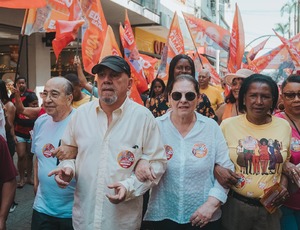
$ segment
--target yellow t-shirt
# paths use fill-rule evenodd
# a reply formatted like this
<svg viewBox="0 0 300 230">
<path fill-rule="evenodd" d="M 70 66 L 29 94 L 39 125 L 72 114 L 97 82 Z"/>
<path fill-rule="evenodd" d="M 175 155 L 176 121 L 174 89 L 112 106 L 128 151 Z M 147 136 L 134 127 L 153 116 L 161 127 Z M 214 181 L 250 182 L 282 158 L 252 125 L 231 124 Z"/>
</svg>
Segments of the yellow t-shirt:
<svg viewBox="0 0 300 230">
<path fill-rule="evenodd" d="M 234 164 L 235 168 L 235 172 L 241 176 L 241 178 L 237 185 L 232 187 L 234 191 L 244 196 L 254 198 L 258 198 L 262 197 L 266 188 L 270 187 L 280 180 L 282 169 L 282 164 L 290 158 L 289 148 L 291 136 L 291 129 L 289 125 L 285 120 L 272 116 L 272 122 L 262 125 L 256 125 L 251 123 L 246 119 L 246 115 L 241 115 L 224 120 L 221 124 L 221 128 L 227 143 L 229 150 L 230 158 Z"/>
<path fill-rule="evenodd" d="M 208 97 L 212 107 L 214 110 L 215 112 L 218 104 L 220 104 L 224 103 L 224 99 L 222 95 L 218 89 L 214 87 L 209 85 L 208 88 L 204 89 L 200 89 L 200 93 L 203 93 Z"/>
<path fill-rule="evenodd" d="M 72 107 L 77 109 L 77 108 L 83 104 L 88 103 L 90 100 L 91 96 L 90 96 L 86 94 L 85 94 L 84 98 L 78 101 L 73 101 L 72 103 Z M 92 99 L 93 100 L 97 100 L 99 99 L 93 96 Z"/>
</svg>

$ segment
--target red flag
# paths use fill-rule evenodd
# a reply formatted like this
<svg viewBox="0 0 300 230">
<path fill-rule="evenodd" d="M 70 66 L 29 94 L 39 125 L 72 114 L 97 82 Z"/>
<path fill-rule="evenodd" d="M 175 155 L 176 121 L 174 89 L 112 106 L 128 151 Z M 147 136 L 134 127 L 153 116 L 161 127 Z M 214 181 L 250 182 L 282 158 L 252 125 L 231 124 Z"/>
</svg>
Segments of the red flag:
<svg viewBox="0 0 300 230">
<path fill-rule="evenodd" d="M 64 48 L 72 41 L 74 41 L 78 33 L 79 28 L 81 27 L 84 22 L 84 20 L 71 21 L 57 20 L 56 23 L 56 34 L 55 38 L 52 42 L 53 49 L 57 59 L 59 55 L 63 48 Z"/>
<path fill-rule="evenodd" d="M 248 62 L 249 64 L 250 62 L 250 61 L 255 60 L 254 59 L 258 52 L 262 50 L 269 39 L 271 37 L 269 37 L 263 41 L 251 49 L 247 55 L 247 57 L 246 57 Z M 250 60 L 249 62 L 248 60 Z"/>
<path fill-rule="evenodd" d="M 82 55 L 85 71 L 91 73 L 92 67 L 98 63 L 103 45 L 104 40 L 106 33 L 107 27 L 107 23 L 103 13 L 103 11 L 100 0 L 80 0 L 82 12 L 86 19 L 88 24 L 88 27 L 84 34 L 82 44 Z"/>
<path fill-rule="evenodd" d="M 153 81 L 155 76 L 156 76 L 156 72 L 155 71 L 158 67 L 158 59 L 144 54 L 140 54 L 140 55 L 143 59 L 143 68 L 145 76 L 147 76 L 147 78 L 150 84 Z"/>
<path fill-rule="evenodd" d="M 244 53 L 245 46 L 245 42 L 243 24 L 239 9 L 236 3 L 236 9 L 232 27 L 231 38 L 230 36 L 229 53 L 228 62 L 227 67 L 229 71 L 229 72 L 234 73 L 241 68 L 242 61 Z"/>
<path fill-rule="evenodd" d="M 22 9 L 37 8 L 46 6 L 46 0 L 1 0 L 0 3 L 0 7 L 7 8 Z"/>
<path fill-rule="evenodd" d="M 299 51 L 294 45 L 292 42 L 279 35 L 275 30 L 273 30 L 274 32 L 279 38 L 287 49 L 292 59 L 295 66 L 296 67 L 300 67 L 300 55 Z M 299 37 L 300 33 L 296 35 L 292 39 L 296 37 Z"/>
<path fill-rule="evenodd" d="M 175 11 L 172 22 L 170 28 L 166 44 L 166 47 L 163 52 L 167 52 L 167 59 L 165 64 L 164 61 L 166 61 L 162 58 L 161 64 L 159 68 L 159 77 L 163 79 L 166 83 L 168 80 L 168 76 L 169 64 L 174 56 L 185 53 L 183 35 L 182 35 L 179 23 L 178 17 L 176 11 Z M 166 53 L 162 53 L 162 57 L 165 57 Z"/>
</svg>

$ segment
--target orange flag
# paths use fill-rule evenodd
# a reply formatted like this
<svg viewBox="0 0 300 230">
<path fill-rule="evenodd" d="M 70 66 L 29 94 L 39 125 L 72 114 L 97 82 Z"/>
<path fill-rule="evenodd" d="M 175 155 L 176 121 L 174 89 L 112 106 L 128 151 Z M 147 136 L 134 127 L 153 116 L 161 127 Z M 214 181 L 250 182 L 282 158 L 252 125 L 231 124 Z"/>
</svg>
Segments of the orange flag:
<svg viewBox="0 0 300 230">
<path fill-rule="evenodd" d="M 227 67 L 230 73 L 234 73 L 241 68 L 242 61 L 244 53 L 245 45 L 244 31 L 243 24 L 239 9 L 236 3 L 236 8 L 232 27 L 231 38 L 230 36 L 229 53 Z"/>
<path fill-rule="evenodd" d="M 271 37 L 269 37 L 254 47 L 250 50 L 246 57 L 247 58 L 247 62 L 250 63 L 253 59 L 254 61 L 255 56 L 259 53 L 258 52 L 262 50 L 269 39 Z"/>
<path fill-rule="evenodd" d="M 168 79 L 169 62 L 170 63 L 173 57 L 179 54 L 183 54 L 185 53 L 183 36 L 182 35 L 177 14 L 175 11 L 173 18 L 170 28 L 166 44 L 167 48 L 163 51 L 167 52 L 167 58 L 166 63 L 163 63 L 163 58 L 162 61 L 161 65 L 159 68 L 159 77 L 163 79 L 166 83 Z M 163 57 L 166 54 L 162 54 Z M 165 68 L 162 66 L 166 66 Z"/>
<path fill-rule="evenodd" d="M 290 60 L 291 58 L 287 49 L 284 44 L 282 44 L 265 54 L 256 59 L 255 59 L 250 63 L 249 64 L 248 68 L 256 72 L 260 72 L 265 69 L 278 69 L 291 68 L 293 65 L 292 61 Z M 290 39 L 289 42 L 290 42 L 295 46 L 297 50 L 300 50 L 300 33 Z"/>
<path fill-rule="evenodd" d="M 292 42 L 279 35 L 275 30 L 273 30 L 276 35 L 277 35 L 288 51 L 291 57 L 296 68 L 299 68 L 300 66 L 300 55 L 299 51 L 294 45 Z M 295 36 L 295 37 L 291 39 L 293 39 L 296 37 L 298 37 L 299 40 L 300 34 L 300 33 L 296 35 Z"/>
<path fill-rule="evenodd" d="M 28 14 L 26 13 L 24 17 L 24 23 L 23 21 L 25 35 L 29 35 L 36 32 L 55 32 L 55 24 L 56 20 L 69 20 L 70 12 L 70 5 L 65 2 L 67 1 L 47 0 L 47 5 L 43 7 L 33 9 L 29 9 Z M 35 2 L 33 1 L 26 1 L 29 2 Z"/>
<path fill-rule="evenodd" d="M 184 18 L 187 26 L 189 30 L 191 36 L 194 40 L 197 45 L 197 47 L 204 47 L 211 46 L 213 42 L 226 51 L 228 51 L 229 47 L 230 33 L 225 29 L 211 22 L 202 19 L 196 18 L 196 17 L 192 15 L 187 13 L 183 13 Z"/>
<path fill-rule="evenodd" d="M 0 3 L 0 7 L 7 8 L 23 9 L 36 8 L 43 7 L 47 5 L 46 0 L 27 0 L 1 0 Z"/>
<path fill-rule="evenodd" d="M 78 33 L 79 28 L 81 27 L 84 22 L 84 20 L 71 21 L 57 20 L 56 23 L 56 34 L 55 38 L 52 42 L 53 49 L 56 56 L 56 60 L 58 57 L 63 48 L 64 48 L 72 41 L 74 41 Z"/>
<path fill-rule="evenodd" d="M 111 27 L 112 26 L 107 26 L 106 34 L 104 40 L 103 44 L 103 48 L 101 52 L 100 59 L 98 60 L 100 63 L 102 59 L 107 56 L 112 55 L 118 56 L 122 57 L 122 55 L 118 45 L 116 41 L 114 33 Z"/>
<path fill-rule="evenodd" d="M 143 59 L 143 68 L 145 76 L 147 76 L 147 78 L 150 84 L 154 79 L 154 78 L 156 75 L 156 70 L 158 67 L 158 59 L 144 54 L 140 54 L 140 55 Z"/>
<path fill-rule="evenodd" d="M 109 27 L 108 25 L 106 34 L 103 45 L 103 49 L 102 49 L 99 62 L 105 57 L 111 55 L 119 56 L 122 57 L 119 47 L 116 41 L 115 36 L 111 27 L 110 25 Z M 138 92 L 134 81 L 131 88 L 129 98 L 142 105 L 143 105 L 143 102 Z M 131 75 L 132 76 L 134 80 L 134 76 L 132 75 L 136 74 L 132 72 Z"/>
<path fill-rule="evenodd" d="M 107 27 L 107 23 L 103 13 L 103 11 L 100 0 L 80 0 L 83 15 L 85 16 L 88 26 L 84 34 L 82 42 L 82 57 L 85 71 L 91 73 L 92 67 L 98 63 L 103 45 L 104 40 L 106 33 Z"/>
<path fill-rule="evenodd" d="M 135 40 L 131 25 L 127 14 L 127 9 L 125 12 L 125 17 L 124 28 L 120 25 L 119 31 L 120 33 L 120 39 L 124 49 L 124 57 L 129 64 L 131 68 L 131 71 L 135 80 L 137 88 L 140 94 L 148 90 L 148 80 L 145 75 L 143 70 L 144 62 L 143 58 L 140 55 L 138 50 L 136 46 Z"/>
</svg>

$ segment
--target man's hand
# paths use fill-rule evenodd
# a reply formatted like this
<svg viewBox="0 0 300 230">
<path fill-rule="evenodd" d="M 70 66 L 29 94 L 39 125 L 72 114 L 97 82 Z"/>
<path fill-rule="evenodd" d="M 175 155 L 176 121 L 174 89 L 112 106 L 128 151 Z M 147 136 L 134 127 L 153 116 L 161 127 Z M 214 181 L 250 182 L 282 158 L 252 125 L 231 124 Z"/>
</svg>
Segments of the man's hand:
<svg viewBox="0 0 300 230">
<path fill-rule="evenodd" d="M 144 182 L 148 180 L 153 181 L 156 179 L 156 176 L 153 169 L 150 164 L 147 160 L 140 159 L 135 167 L 135 174 L 136 176 L 139 181 Z"/>
<path fill-rule="evenodd" d="M 115 195 L 106 194 L 106 196 L 109 200 L 111 203 L 116 204 L 120 203 L 124 201 L 126 197 L 126 188 L 120 183 L 109 184 L 108 187 L 110 189 L 114 189 Z"/>
<path fill-rule="evenodd" d="M 74 174 L 73 175 L 73 170 L 69 167 L 65 167 L 63 168 L 58 168 L 54 170 L 51 171 L 48 175 L 50 178 L 53 175 L 55 175 L 55 180 L 60 188 L 66 188 L 69 184 L 72 179 Z"/>
<path fill-rule="evenodd" d="M 220 201 L 213 197 L 209 197 L 207 201 L 196 210 L 192 215 L 190 219 L 192 226 L 200 226 L 200 228 L 204 227 L 211 219 L 216 210 L 220 207 L 221 203 Z"/>
<path fill-rule="evenodd" d="M 214 175 L 217 180 L 223 187 L 227 189 L 231 187 L 232 185 L 236 185 L 238 181 L 239 177 L 240 179 L 239 175 L 229 169 L 223 167 L 216 164 L 214 168 Z"/>
<path fill-rule="evenodd" d="M 74 159 L 76 158 L 78 151 L 77 147 L 75 147 L 67 145 L 68 146 L 60 146 L 53 151 L 52 153 L 52 157 L 57 157 L 59 160 Z"/>
</svg>

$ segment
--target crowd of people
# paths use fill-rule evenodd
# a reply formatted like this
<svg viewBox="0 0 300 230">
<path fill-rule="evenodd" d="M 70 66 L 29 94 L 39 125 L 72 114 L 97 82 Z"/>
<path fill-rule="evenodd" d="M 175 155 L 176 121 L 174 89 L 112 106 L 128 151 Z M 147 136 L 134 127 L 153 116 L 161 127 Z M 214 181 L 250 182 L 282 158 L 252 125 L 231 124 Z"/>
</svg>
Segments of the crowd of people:
<svg viewBox="0 0 300 230">
<path fill-rule="evenodd" d="M 133 83 L 130 66 L 121 56 L 107 56 L 91 69 L 98 86 L 89 84 L 85 78 L 79 57 L 73 59 L 78 73 L 49 79 L 40 95 L 43 103 L 38 107 L 36 94 L 27 88 L 26 78 L 18 76 L 13 87 L 0 79 L 0 160 L 0 230 L 6 229 L 6 221 L 9 211 L 16 209 L 15 196 L 16 188 L 22 189 L 26 184 L 33 185 L 34 199 L 31 229 L 86 229 L 145 229 L 179 229 L 231 230 L 250 229 L 295 230 L 300 228 L 300 75 L 291 75 L 278 87 L 271 77 L 243 69 L 228 74 L 222 79 L 230 90 L 227 96 L 211 83 L 209 70 L 203 69 L 196 75 L 194 61 L 187 55 L 180 54 L 171 59 L 167 83 L 158 77 L 152 81 L 144 106 L 135 103 L 127 96 Z M 15 151 L 18 158 L 17 171 L 12 161 Z M 278 110 L 278 99 L 281 99 L 284 109 Z"/>
</svg>

